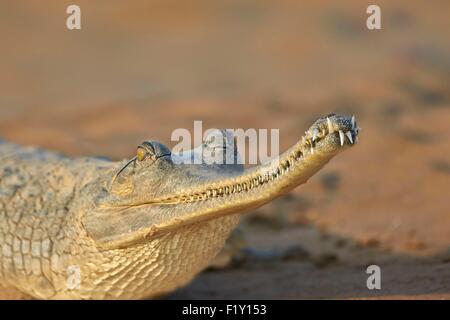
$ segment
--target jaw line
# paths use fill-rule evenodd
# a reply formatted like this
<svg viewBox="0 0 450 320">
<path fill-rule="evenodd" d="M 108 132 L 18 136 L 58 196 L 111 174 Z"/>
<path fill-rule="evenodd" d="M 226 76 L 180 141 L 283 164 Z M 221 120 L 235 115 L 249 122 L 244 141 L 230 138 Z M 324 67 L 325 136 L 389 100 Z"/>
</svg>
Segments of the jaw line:
<svg viewBox="0 0 450 320">
<path fill-rule="evenodd" d="M 242 213 L 260 206 L 304 183 L 330 160 L 334 156 L 354 144 L 346 140 L 341 148 L 339 131 L 328 132 L 319 139 L 314 142 L 315 150 L 311 152 L 311 130 L 315 128 L 316 122 L 306 133 L 298 143 L 279 156 L 279 161 L 271 162 L 248 169 L 235 176 L 226 177 L 222 176 L 213 181 L 202 182 L 184 193 L 178 193 L 174 192 L 172 196 L 155 198 L 138 202 L 131 202 L 119 204 L 106 204 L 98 208 L 97 219 L 113 217 L 124 231 L 116 237 L 108 234 L 108 229 L 94 230 L 93 235 L 100 239 L 101 244 L 108 247 L 119 247 L 153 238 L 189 224 L 209 220 L 226 215 Z M 126 229 L 131 221 L 139 227 Z M 351 131 L 355 139 L 358 135 L 358 131 Z"/>
</svg>

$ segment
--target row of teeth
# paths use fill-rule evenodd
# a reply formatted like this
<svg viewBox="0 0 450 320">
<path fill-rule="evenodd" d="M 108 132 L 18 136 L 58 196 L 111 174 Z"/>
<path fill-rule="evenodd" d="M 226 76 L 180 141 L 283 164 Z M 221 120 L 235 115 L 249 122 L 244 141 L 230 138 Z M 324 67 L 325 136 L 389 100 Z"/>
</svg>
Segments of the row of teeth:
<svg viewBox="0 0 450 320">
<path fill-rule="evenodd" d="M 300 150 L 296 150 L 291 153 L 288 159 L 284 161 L 275 169 L 273 171 L 258 175 L 244 182 L 229 185 L 216 188 L 209 189 L 204 192 L 177 196 L 165 199 L 161 202 L 168 203 L 193 202 L 201 200 L 206 200 L 240 193 L 250 191 L 276 179 L 291 170 L 302 157 L 304 153 Z M 303 145 L 307 146 L 310 145 L 311 153 L 314 153 L 313 144 L 317 140 L 330 133 L 335 132 L 331 120 L 327 118 L 328 133 L 324 128 L 320 133 L 317 129 L 313 131 L 311 141 L 304 136 Z M 352 145 L 354 143 L 351 131 L 345 133 L 341 130 L 339 130 L 339 134 L 341 146 L 343 146 L 346 136 Z M 356 128 L 354 115 L 351 121 L 353 130 L 357 133 L 360 128 Z M 309 136 L 309 132 L 305 133 Z"/>
<path fill-rule="evenodd" d="M 318 138 L 321 138 L 328 134 L 332 133 L 336 131 L 329 117 L 326 118 L 327 122 L 328 132 L 323 128 L 320 132 L 317 128 L 313 130 L 310 140 L 306 139 L 304 140 L 304 144 L 310 147 L 310 152 L 314 155 L 314 144 Z M 344 145 L 346 137 L 351 144 L 358 143 L 358 138 L 357 134 L 360 129 L 356 127 L 355 116 L 352 116 L 351 121 L 352 128 L 351 131 L 343 132 L 342 130 L 338 130 L 340 141 L 341 148 Z M 352 131 L 356 132 L 355 137 L 355 141 L 353 140 Z M 306 135 L 309 135 L 309 132 L 305 132 Z"/>
</svg>

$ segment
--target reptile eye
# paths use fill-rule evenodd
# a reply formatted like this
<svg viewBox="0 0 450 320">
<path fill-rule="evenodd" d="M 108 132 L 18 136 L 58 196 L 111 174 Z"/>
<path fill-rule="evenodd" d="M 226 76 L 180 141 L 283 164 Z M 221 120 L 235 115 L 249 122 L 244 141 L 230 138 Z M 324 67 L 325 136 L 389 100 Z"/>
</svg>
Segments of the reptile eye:
<svg viewBox="0 0 450 320">
<path fill-rule="evenodd" d="M 143 161 L 146 157 L 148 155 L 148 151 L 146 150 L 142 147 L 138 147 L 137 149 L 137 153 L 136 156 L 138 161 Z"/>
</svg>

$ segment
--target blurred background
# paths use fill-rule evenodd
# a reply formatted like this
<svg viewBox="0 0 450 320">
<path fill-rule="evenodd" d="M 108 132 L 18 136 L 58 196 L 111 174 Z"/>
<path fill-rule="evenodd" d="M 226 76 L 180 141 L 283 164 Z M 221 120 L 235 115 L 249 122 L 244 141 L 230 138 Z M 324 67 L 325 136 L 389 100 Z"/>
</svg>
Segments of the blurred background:
<svg viewBox="0 0 450 320">
<path fill-rule="evenodd" d="M 203 128 L 280 128 L 280 151 L 293 145 L 315 119 L 330 112 L 355 115 L 362 130 L 359 145 L 334 159 L 304 186 L 245 217 L 234 239 L 212 267 L 169 298 L 450 298 L 450 156 L 450 2 L 445 0 L 425 1 L 263 1 L 259 0 L 195 1 L 10 1 L 0 0 L 0 138 L 25 145 L 35 145 L 60 151 L 71 156 L 106 156 L 116 160 L 131 157 L 137 144 L 146 139 L 160 140 L 171 147 L 170 135 L 175 128 L 193 129 L 193 120 L 203 120 Z M 366 286 L 366 266 L 378 264 L 382 272 L 382 290 L 369 291 Z M 66 27 L 66 9 L 71 3 L 81 6 L 81 30 L 68 31 Z M 381 6 L 382 30 L 368 30 L 366 9 L 371 3 Z"/>
</svg>

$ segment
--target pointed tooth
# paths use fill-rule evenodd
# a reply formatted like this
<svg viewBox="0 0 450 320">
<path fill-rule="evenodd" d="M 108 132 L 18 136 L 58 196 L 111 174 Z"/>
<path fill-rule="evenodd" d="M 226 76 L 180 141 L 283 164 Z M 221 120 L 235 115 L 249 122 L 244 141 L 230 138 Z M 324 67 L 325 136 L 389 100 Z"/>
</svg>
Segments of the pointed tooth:
<svg viewBox="0 0 450 320">
<path fill-rule="evenodd" d="M 355 116 L 353 115 L 351 119 L 352 129 L 355 129 Z"/>
<path fill-rule="evenodd" d="M 311 154 L 314 154 L 314 149 L 312 145 L 311 146 Z"/>
<path fill-rule="evenodd" d="M 351 131 L 347 131 L 345 134 L 350 142 L 352 143 L 350 144 L 353 144 L 353 140 Z"/>
<path fill-rule="evenodd" d="M 357 135 L 355 138 L 355 143 L 358 143 L 359 141 L 359 139 Z"/>
<path fill-rule="evenodd" d="M 343 132 L 344 131 L 339 130 L 340 143 L 342 147 L 345 141 L 345 136 Z"/>
<path fill-rule="evenodd" d="M 315 141 L 316 140 L 319 133 L 319 130 L 318 129 L 314 129 L 313 132 L 312 137 L 312 141 Z"/>
<path fill-rule="evenodd" d="M 329 133 L 335 132 L 334 131 L 334 130 L 330 119 L 327 117 L 327 122 Z"/>
</svg>

